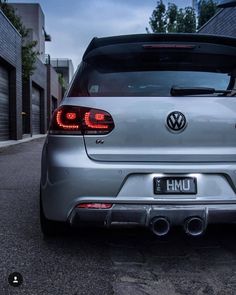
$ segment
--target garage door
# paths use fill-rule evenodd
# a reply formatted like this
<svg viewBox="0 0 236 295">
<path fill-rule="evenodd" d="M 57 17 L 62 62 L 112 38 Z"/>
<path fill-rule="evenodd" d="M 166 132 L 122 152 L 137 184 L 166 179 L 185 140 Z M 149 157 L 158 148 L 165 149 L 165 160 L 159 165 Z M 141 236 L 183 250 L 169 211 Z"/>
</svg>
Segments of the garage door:
<svg viewBox="0 0 236 295">
<path fill-rule="evenodd" d="M 0 141 L 8 140 L 9 138 L 9 75 L 8 71 L 4 68 L 0 66 Z"/>
<path fill-rule="evenodd" d="M 33 87 L 32 88 L 32 133 L 35 134 L 40 134 L 40 92 L 37 88 Z"/>
</svg>

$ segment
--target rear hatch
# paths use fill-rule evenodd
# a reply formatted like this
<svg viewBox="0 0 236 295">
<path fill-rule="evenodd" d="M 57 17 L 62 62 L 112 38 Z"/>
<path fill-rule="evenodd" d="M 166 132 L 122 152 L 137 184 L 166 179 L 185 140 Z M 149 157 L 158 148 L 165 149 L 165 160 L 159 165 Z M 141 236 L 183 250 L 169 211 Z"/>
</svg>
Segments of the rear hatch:
<svg viewBox="0 0 236 295">
<path fill-rule="evenodd" d="M 107 41 L 101 42 L 87 50 L 82 63 L 68 95 L 70 104 L 101 109 L 110 113 L 114 121 L 115 126 L 112 132 L 104 136 L 85 135 L 84 138 L 87 152 L 91 159 L 98 161 L 157 162 L 231 162 L 236 160 L 236 97 L 234 96 L 236 59 L 235 40 L 224 38 L 209 37 L 198 35 L 191 37 L 183 35 L 182 39 L 173 37 L 157 37 L 152 40 L 148 39 L 138 40 L 131 42 L 127 39 L 122 42 Z M 189 94 L 185 89 L 202 90 L 202 95 L 198 92 Z M 173 89 L 181 89 L 183 95 L 173 94 Z M 219 90 L 217 93 L 208 93 L 209 88 Z M 102 144 L 96 139 L 103 139 Z"/>
</svg>

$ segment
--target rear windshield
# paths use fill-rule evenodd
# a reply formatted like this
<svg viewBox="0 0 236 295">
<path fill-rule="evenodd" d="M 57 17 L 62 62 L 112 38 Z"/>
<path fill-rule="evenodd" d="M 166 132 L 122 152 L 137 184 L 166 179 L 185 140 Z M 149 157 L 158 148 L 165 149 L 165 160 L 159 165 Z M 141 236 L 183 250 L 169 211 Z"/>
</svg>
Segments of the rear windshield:
<svg viewBox="0 0 236 295">
<path fill-rule="evenodd" d="M 212 59 L 212 57 L 197 59 L 183 56 L 178 60 L 174 60 L 167 56 L 161 62 L 160 59 L 151 61 L 149 60 L 134 58 L 129 59 L 121 58 L 112 59 L 106 58 L 98 58 L 88 63 L 82 63 L 72 86 L 69 92 L 68 96 L 109 96 L 113 97 L 126 96 L 170 96 L 170 91 L 172 87 L 205 87 L 223 90 L 230 89 L 232 85 L 232 70 L 229 66 L 226 68 L 217 63 L 217 58 Z"/>
</svg>

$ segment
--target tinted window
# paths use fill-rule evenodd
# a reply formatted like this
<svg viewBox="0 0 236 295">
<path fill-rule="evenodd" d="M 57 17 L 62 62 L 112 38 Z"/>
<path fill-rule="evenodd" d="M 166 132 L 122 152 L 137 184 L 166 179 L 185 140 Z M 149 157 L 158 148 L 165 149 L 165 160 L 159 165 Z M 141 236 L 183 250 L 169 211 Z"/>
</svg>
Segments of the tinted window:
<svg viewBox="0 0 236 295">
<path fill-rule="evenodd" d="M 185 87 L 208 87 L 223 90 L 228 89 L 231 84 L 231 73 L 234 70 L 230 68 L 230 60 L 226 58 L 224 60 L 215 55 L 211 55 L 189 54 L 188 55 L 181 53 L 169 54 L 164 53 L 154 56 L 149 55 L 101 56 L 96 57 L 88 63 L 83 62 L 75 80 L 69 92 L 69 96 L 112 96 L 116 97 L 123 96 L 170 96 L 170 91 L 172 86 Z"/>
<path fill-rule="evenodd" d="M 96 71 L 92 71 L 88 80 L 87 89 L 89 96 L 169 96 L 171 87 L 173 86 L 186 87 L 211 87 L 219 89 L 226 89 L 229 83 L 230 79 L 227 74 L 206 72 L 180 71 L 165 71 L 133 72 L 102 73 Z"/>
</svg>

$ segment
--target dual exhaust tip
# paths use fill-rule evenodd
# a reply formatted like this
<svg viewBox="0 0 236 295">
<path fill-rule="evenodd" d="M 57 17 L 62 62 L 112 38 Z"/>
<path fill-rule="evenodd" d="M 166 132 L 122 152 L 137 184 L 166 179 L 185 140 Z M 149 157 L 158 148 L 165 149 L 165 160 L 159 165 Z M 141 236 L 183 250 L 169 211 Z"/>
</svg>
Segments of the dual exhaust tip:
<svg viewBox="0 0 236 295">
<path fill-rule="evenodd" d="M 187 219 L 186 219 L 183 225 L 183 226 L 185 233 L 191 236 L 199 236 L 204 232 L 205 228 L 205 223 L 203 219 L 199 217 L 191 217 Z M 151 221 L 150 226 L 153 233 L 158 236 L 163 236 L 167 235 L 170 230 L 170 224 L 169 220 L 165 217 L 154 217 Z"/>
</svg>

